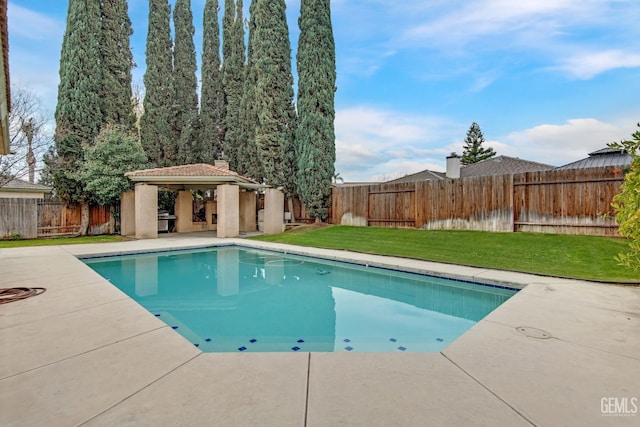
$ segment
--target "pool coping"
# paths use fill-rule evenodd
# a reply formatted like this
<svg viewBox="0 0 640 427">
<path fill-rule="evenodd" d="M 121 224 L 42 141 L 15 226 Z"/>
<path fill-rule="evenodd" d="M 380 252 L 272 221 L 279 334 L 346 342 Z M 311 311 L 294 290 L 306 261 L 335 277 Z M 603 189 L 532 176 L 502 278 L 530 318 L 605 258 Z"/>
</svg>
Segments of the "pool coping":
<svg viewBox="0 0 640 427">
<path fill-rule="evenodd" d="M 175 238 L 112 243 L 0 250 L 1 287 L 33 285 L 35 278 L 47 277 L 49 290 L 36 298 L 0 306 L 1 373 L 0 380 L 0 425 L 31 425 L 54 419 L 61 425 L 111 425 L 125 422 L 198 425 L 216 416 L 228 425 L 421 425 L 427 416 L 436 424 L 515 425 L 583 424 L 616 425 L 638 422 L 639 414 L 614 414 L 602 405 L 603 399 L 627 400 L 627 409 L 633 409 L 631 400 L 640 396 L 640 289 L 635 288 L 366 254 L 235 239 L 223 239 L 183 236 Z M 104 280 L 76 257 L 202 248 L 222 244 L 288 252 L 472 281 L 521 287 L 521 291 L 440 353 L 329 353 L 209 354 L 201 352 L 115 288 L 106 290 Z M 189 393 L 194 382 L 215 398 L 207 399 Z M 81 397 L 86 403 L 80 411 L 74 400 Z M 113 356 L 126 354 L 128 364 Z M 247 409 L 245 398 L 253 404 Z M 37 414 L 27 409 L 37 407 Z"/>
</svg>

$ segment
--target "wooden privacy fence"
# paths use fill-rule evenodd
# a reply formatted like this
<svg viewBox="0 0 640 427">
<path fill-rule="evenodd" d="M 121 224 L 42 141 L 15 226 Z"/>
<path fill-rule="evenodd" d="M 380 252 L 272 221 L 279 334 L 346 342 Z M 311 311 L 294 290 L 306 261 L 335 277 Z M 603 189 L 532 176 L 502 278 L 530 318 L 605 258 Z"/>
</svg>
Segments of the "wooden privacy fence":
<svg viewBox="0 0 640 427">
<path fill-rule="evenodd" d="M 619 169 L 613 168 L 596 168 L 580 170 L 561 170 L 549 172 L 533 172 L 514 176 L 514 231 L 544 232 L 566 234 L 584 234 L 614 236 L 618 235 L 618 226 L 615 222 L 614 213 L 611 205 L 613 198 L 619 191 L 624 178 Z"/>
<path fill-rule="evenodd" d="M 62 236 L 79 234 L 81 221 L 81 206 L 66 206 L 59 201 L 30 198 L 0 198 L 0 238 L 29 238 Z M 111 214 L 111 208 L 107 206 L 90 206 L 89 235 L 107 234 L 115 232 L 115 220 Z"/>
<path fill-rule="evenodd" d="M 557 170 L 511 175 L 490 176 L 396 184 L 384 184 L 348 187 L 334 187 L 332 193 L 332 220 L 334 224 L 393 227 L 407 227 L 423 229 L 460 229 L 511 232 L 523 231 L 613 236 L 617 235 L 617 226 L 614 220 L 611 204 L 613 197 L 619 190 L 624 178 L 618 168 L 595 168 L 593 169 Z"/>
<path fill-rule="evenodd" d="M 37 233 L 38 237 L 48 237 L 79 234 L 81 223 L 81 206 L 66 206 L 57 200 L 41 200 L 38 203 L 38 222 Z M 89 235 L 109 234 L 114 232 L 114 220 L 111 214 L 111 207 L 107 206 L 90 206 L 89 215 Z"/>
<path fill-rule="evenodd" d="M 0 198 L 0 238 L 37 238 L 38 218 L 37 211 L 38 203 L 38 199 L 28 198 Z"/>
</svg>

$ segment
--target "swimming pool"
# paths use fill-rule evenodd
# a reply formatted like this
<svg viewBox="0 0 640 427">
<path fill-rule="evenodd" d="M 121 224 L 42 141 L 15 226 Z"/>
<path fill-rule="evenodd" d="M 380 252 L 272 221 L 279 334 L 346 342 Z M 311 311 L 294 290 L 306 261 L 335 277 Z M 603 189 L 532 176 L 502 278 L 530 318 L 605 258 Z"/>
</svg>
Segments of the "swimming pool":
<svg viewBox="0 0 640 427">
<path fill-rule="evenodd" d="M 490 286 L 423 275 L 284 253 L 233 246 L 85 259 L 85 263 L 203 351 L 208 352 L 269 352 L 298 351 L 331 352 L 338 351 L 373 352 L 431 352 L 440 351 L 477 322 L 518 291 L 514 289 Z"/>
</svg>

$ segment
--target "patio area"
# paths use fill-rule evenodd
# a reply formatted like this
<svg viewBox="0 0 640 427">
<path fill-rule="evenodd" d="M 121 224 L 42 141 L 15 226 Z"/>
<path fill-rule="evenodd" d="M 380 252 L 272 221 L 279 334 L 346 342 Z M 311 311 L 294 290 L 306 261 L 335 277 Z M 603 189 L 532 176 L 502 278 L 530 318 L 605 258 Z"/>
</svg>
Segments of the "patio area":
<svg viewBox="0 0 640 427">
<path fill-rule="evenodd" d="M 45 294 L 0 306 L 0 426 L 220 425 L 229 426 L 388 426 L 458 425 L 473 426 L 639 425 L 640 414 L 640 288 L 609 285 L 395 258 L 233 239 L 219 239 L 208 233 L 170 235 L 162 238 L 114 243 L 5 249 L 0 251 L 0 287 L 47 287 Z M 508 284 L 523 289 L 440 353 L 203 353 L 76 258 L 81 256 L 202 247 L 218 244 L 234 244 L 358 262 L 469 280 Z"/>
</svg>

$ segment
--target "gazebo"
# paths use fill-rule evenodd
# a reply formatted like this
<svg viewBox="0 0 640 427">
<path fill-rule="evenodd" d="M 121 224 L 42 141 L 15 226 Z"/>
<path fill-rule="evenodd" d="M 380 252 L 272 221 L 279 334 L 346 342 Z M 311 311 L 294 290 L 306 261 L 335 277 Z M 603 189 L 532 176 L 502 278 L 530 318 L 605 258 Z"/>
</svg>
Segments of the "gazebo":
<svg viewBox="0 0 640 427">
<path fill-rule="evenodd" d="M 217 160 L 215 165 L 205 164 L 195 164 L 140 170 L 124 173 L 128 178 L 135 182 L 135 189 L 123 194 L 121 200 L 121 234 L 141 239 L 158 237 L 158 187 L 177 191 L 175 210 L 176 218 L 176 232 L 180 233 L 198 231 L 217 230 L 217 237 L 224 238 L 238 237 L 241 231 L 253 231 L 257 230 L 256 217 L 256 192 L 261 190 L 265 191 L 264 220 L 263 230 L 265 234 L 277 234 L 284 230 L 284 194 L 280 191 L 256 182 L 229 169 L 227 162 Z M 193 223 L 192 218 L 193 197 L 190 190 L 216 190 L 217 200 L 206 203 L 205 222 Z"/>
</svg>

